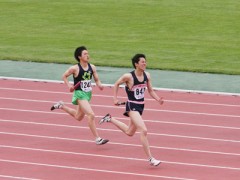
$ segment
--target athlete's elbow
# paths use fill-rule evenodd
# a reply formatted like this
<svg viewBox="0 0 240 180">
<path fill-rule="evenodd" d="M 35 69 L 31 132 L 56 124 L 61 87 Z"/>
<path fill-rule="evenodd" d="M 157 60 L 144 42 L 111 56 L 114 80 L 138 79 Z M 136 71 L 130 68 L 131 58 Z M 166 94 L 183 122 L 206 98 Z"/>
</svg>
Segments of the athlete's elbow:
<svg viewBox="0 0 240 180">
<path fill-rule="evenodd" d="M 62 79 L 64 82 L 67 78 L 66 74 L 64 73 L 61 78 L 62 78 Z"/>
</svg>

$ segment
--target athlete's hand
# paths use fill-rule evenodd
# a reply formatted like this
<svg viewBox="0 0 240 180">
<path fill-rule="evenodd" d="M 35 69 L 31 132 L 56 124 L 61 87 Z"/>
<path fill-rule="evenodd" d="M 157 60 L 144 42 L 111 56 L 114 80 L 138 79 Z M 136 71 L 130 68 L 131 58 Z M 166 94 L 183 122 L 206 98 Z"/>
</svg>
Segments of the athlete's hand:
<svg viewBox="0 0 240 180">
<path fill-rule="evenodd" d="M 101 91 L 102 89 L 103 91 L 104 87 L 103 85 L 99 85 L 98 87 Z"/>
<path fill-rule="evenodd" d="M 69 89 L 70 92 L 73 92 L 74 90 L 74 86 L 71 86 Z"/>
<path fill-rule="evenodd" d="M 164 102 L 163 97 L 161 97 L 158 101 L 161 106 Z"/>
</svg>

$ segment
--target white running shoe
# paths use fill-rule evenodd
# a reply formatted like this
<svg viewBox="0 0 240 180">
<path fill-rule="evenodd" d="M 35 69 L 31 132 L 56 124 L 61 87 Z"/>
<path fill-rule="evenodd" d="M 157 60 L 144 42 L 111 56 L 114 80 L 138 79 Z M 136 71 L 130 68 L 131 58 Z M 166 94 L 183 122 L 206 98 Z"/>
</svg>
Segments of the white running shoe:
<svg viewBox="0 0 240 180">
<path fill-rule="evenodd" d="M 105 115 L 99 122 L 99 124 L 101 124 L 105 122 L 110 122 L 111 120 L 111 115 L 109 114 Z"/>
<path fill-rule="evenodd" d="M 58 109 L 63 108 L 61 107 L 65 104 L 61 101 L 58 102 L 51 107 L 51 111 L 55 109 Z"/>
<path fill-rule="evenodd" d="M 96 142 L 97 145 L 101 145 L 105 144 L 110 140 L 106 139 L 103 139 L 99 137 L 98 137 L 95 142 Z"/>
<path fill-rule="evenodd" d="M 149 158 L 149 161 L 150 165 L 154 166 L 158 166 L 161 162 L 162 161 L 156 160 L 156 159 L 152 157 L 153 158 Z"/>
</svg>

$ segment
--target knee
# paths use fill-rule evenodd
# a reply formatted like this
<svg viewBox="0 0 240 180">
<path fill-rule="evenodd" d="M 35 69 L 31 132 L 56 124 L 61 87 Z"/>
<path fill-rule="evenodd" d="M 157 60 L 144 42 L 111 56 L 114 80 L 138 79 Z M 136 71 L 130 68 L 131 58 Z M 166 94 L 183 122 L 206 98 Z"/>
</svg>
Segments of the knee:
<svg viewBox="0 0 240 180">
<path fill-rule="evenodd" d="M 140 131 L 141 135 L 146 136 L 147 136 L 147 129 L 143 129 Z"/>
<path fill-rule="evenodd" d="M 87 116 L 89 121 L 93 121 L 95 117 L 95 116 L 94 112 L 90 112 L 92 113 L 88 113 Z"/>
<path fill-rule="evenodd" d="M 127 135 L 131 137 L 132 136 L 136 133 L 136 129 L 129 129 L 125 132 L 126 134 Z"/>
<path fill-rule="evenodd" d="M 74 116 L 75 119 L 79 121 L 81 121 L 83 119 L 84 115 L 85 114 L 78 113 L 77 112 Z"/>
<path fill-rule="evenodd" d="M 80 115 L 75 115 L 75 119 L 79 121 L 81 121 L 82 120 L 84 116 Z"/>
<path fill-rule="evenodd" d="M 134 132 L 126 132 L 126 135 L 130 136 L 130 137 L 134 135 L 136 133 Z"/>
</svg>

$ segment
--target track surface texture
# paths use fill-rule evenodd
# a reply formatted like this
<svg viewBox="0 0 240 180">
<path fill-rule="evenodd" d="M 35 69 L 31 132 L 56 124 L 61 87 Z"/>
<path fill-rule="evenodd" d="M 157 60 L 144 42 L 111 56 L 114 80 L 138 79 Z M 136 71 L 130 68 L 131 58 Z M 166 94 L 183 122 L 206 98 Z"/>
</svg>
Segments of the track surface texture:
<svg viewBox="0 0 240 180">
<path fill-rule="evenodd" d="M 113 89 L 106 86 L 102 92 L 97 87 L 93 87 L 93 96 L 91 104 L 94 111 L 97 129 L 101 137 L 109 139 L 109 143 L 101 146 L 96 145 L 93 137 L 88 127 L 86 117 L 80 123 L 61 110 L 50 111 L 50 107 L 56 102 L 61 100 L 71 107 L 71 94 L 63 83 L 4 79 L 0 79 L 0 179 L 31 179 L 62 180 L 69 179 L 73 180 L 92 179 L 102 180 L 111 179 L 117 180 L 128 179 L 135 180 L 158 179 L 187 180 L 191 179 L 208 180 L 238 180 L 240 176 L 240 96 L 208 93 L 193 93 L 173 91 L 156 90 L 157 94 L 165 99 L 165 103 L 161 106 L 145 92 L 145 109 L 143 117 L 148 129 L 148 137 L 152 153 L 155 158 L 163 162 L 157 167 L 150 166 L 144 153 L 137 133 L 132 137 L 128 137 L 110 123 L 98 124 L 99 119 L 108 113 L 125 123 L 130 120 L 122 115 L 126 107 L 120 106 L 114 106 L 112 97 Z M 119 99 L 126 102 L 126 97 L 123 87 L 119 92 Z"/>
</svg>

